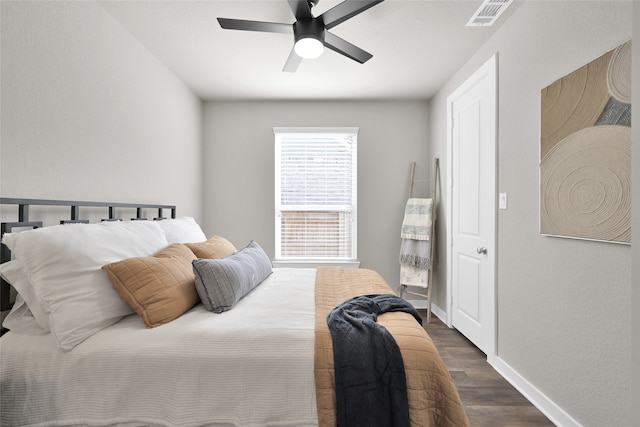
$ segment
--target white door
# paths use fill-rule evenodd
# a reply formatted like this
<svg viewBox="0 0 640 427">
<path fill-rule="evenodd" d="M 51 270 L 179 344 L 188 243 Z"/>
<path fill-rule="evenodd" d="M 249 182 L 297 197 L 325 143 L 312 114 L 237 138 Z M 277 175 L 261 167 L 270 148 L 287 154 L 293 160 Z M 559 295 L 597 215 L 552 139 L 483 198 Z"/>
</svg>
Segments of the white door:
<svg viewBox="0 0 640 427">
<path fill-rule="evenodd" d="M 495 354 L 495 276 L 496 254 L 496 137 L 497 119 L 496 112 L 497 84 L 496 79 L 497 56 L 494 56 L 448 98 L 449 116 L 449 170 L 450 208 L 449 257 L 450 299 L 451 324 L 471 341 L 491 359 Z"/>
</svg>

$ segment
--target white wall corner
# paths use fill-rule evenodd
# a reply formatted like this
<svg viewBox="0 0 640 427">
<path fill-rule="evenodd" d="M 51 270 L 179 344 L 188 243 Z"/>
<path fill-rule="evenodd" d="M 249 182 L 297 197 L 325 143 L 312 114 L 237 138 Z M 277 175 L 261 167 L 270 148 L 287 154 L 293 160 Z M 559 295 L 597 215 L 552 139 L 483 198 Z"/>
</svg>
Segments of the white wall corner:
<svg viewBox="0 0 640 427">
<path fill-rule="evenodd" d="M 581 427 L 581 425 L 558 405 L 498 356 L 496 356 L 489 362 L 498 373 L 502 376 L 557 426 L 562 427 Z"/>
</svg>

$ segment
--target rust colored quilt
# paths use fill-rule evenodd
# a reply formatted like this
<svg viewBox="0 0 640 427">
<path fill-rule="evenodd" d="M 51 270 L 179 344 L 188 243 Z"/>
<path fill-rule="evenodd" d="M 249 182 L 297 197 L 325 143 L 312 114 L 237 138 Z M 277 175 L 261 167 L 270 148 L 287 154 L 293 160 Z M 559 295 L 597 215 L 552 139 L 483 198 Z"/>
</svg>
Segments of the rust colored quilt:
<svg viewBox="0 0 640 427">
<path fill-rule="evenodd" d="M 386 328 L 394 337 L 401 351 L 405 367 L 408 392 L 411 427 L 448 426 L 462 427 L 470 425 L 454 384 L 444 363 L 431 339 L 423 328 L 410 314 L 402 312 L 389 312 L 378 316 L 378 323 Z M 332 427 L 336 425 L 336 402 L 334 385 L 333 352 L 332 340 L 326 319 L 329 312 L 344 301 L 354 296 L 374 294 L 395 293 L 377 272 L 366 269 L 351 269 L 336 267 L 322 267 L 317 269 L 315 292 L 316 315 L 315 324 L 315 378 L 317 398 L 318 421 L 321 427 Z"/>
</svg>

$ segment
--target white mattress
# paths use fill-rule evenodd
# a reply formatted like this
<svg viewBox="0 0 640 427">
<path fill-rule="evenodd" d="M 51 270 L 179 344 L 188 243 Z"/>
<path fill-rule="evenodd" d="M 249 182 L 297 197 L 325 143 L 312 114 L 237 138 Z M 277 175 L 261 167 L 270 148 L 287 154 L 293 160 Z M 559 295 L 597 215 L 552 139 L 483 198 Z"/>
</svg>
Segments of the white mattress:
<svg viewBox="0 0 640 427">
<path fill-rule="evenodd" d="M 20 425 L 37 426 L 70 425 L 126 425 L 199 426 L 208 425 L 243 426 L 317 426 L 313 365 L 315 269 L 274 269 L 274 273 L 229 311 L 221 314 L 208 313 L 200 303 L 184 315 L 168 324 L 148 330 L 138 315 L 131 315 L 93 336 L 68 353 L 60 353 L 50 335 L 22 335 L 10 332 L 0 339 L 0 422 L 1 426 Z"/>
</svg>

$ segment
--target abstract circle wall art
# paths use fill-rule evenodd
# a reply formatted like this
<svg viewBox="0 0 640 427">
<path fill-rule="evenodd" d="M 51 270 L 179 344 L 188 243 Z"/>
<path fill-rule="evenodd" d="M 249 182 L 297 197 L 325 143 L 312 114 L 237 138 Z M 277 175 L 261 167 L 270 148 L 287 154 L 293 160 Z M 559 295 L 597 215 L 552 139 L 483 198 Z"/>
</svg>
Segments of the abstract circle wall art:
<svg viewBox="0 0 640 427">
<path fill-rule="evenodd" d="M 546 235 L 622 243 L 631 243 L 631 41 L 628 41 L 591 62 L 544 88 L 541 93 L 540 202 L 540 233 Z"/>
</svg>

